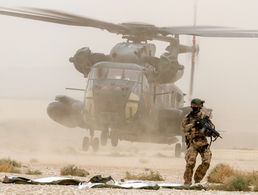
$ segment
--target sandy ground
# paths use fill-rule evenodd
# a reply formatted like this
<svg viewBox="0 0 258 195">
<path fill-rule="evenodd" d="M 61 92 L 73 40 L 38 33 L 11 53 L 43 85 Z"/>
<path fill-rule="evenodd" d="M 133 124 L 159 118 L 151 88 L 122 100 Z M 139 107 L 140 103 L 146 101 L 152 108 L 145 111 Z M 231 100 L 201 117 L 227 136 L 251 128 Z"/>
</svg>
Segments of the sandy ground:
<svg viewBox="0 0 258 195">
<path fill-rule="evenodd" d="M 93 176 L 99 174 L 106 176 L 111 175 L 114 179 L 119 180 L 125 177 L 126 171 L 137 174 L 144 172 L 145 167 L 159 172 L 164 178 L 166 182 L 183 183 L 183 175 L 185 160 L 184 162 L 183 153 L 181 158 L 175 158 L 173 155 L 173 146 L 169 146 L 150 144 L 134 144 L 126 142 L 121 142 L 119 148 L 113 148 L 109 146 L 103 148 L 97 153 L 90 151 L 86 153 L 81 151 L 78 145 L 74 146 L 62 146 L 54 152 L 47 152 L 43 150 L 39 151 L 28 151 L 17 149 L 9 150 L 2 147 L 0 151 L 0 158 L 4 158 L 8 157 L 20 161 L 25 166 L 33 170 L 40 170 L 43 174 L 39 177 L 52 176 L 56 176 L 60 175 L 60 169 L 69 164 L 73 164 L 87 170 L 90 174 L 88 177 L 74 177 L 87 182 Z M 188 191 L 161 189 L 157 191 L 145 190 L 129 190 L 107 189 L 98 189 L 80 190 L 75 186 L 54 186 L 7 184 L 0 184 L 0 194 L 87 194 L 173 194 L 250 194 L 248 193 L 222 192 Z M 258 169 L 258 150 L 217 150 L 213 149 L 213 159 L 211 168 L 220 163 L 226 163 L 237 169 L 252 171 Z M 33 178 L 40 176 L 35 176 L 19 174 L 14 175 Z M 7 175 L 13 175 L 9 173 L 0 173 L 0 179 Z"/>
<path fill-rule="evenodd" d="M 161 175 L 165 178 L 165 182 L 183 183 L 183 179 L 184 163 L 183 154 L 181 158 L 174 158 L 168 147 L 162 147 L 158 145 L 148 145 L 152 147 L 143 149 L 141 145 L 128 143 L 124 142 L 120 147 L 115 149 L 112 151 L 106 148 L 96 153 L 90 151 L 86 153 L 78 151 L 68 152 L 66 154 L 28 153 L 20 151 L 9 155 L 10 158 L 21 161 L 23 165 L 34 170 L 40 170 L 43 174 L 39 177 L 50 176 L 55 176 L 60 175 L 60 168 L 69 164 L 74 164 L 89 171 L 90 175 L 86 177 L 74 177 L 87 182 L 92 176 L 99 174 L 106 176 L 111 175 L 114 179 L 119 180 L 125 177 L 125 172 L 128 171 L 131 173 L 142 173 L 146 167 L 160 172 Z M 31 185 L 9 184 L 0 184 L 0 194 L 87 194 L 170 194 L 250 194 L 248 193 L 222 192 L 189 191 L 162 189 L 157 191 L 145 190 L 129 190 L 107 189 L 89 189 L 80 190 L 75 186 L 55 186 Z M 258 170 L 258 151 L 228 150 L 214 150 L 211 168 L 220 163 L 226 163 L 238 169 L 251 171 Z M 34 176 L 19 174 L 14 174 L 14 175 L 32 178 L 38 177 L 39 176 Z M 8 157 L 1 149 L 1 158 Z M 6 175 L 13 175 L 9 173 L 1 173 L 0 178 L 2 178 Z"/>
<path fill-rule="evenodd" d="M 100 174 L 104 176 L 111 175 L 114 179 L 119 180 L 125 177 L 126 171 L 137 174 L 143 172 L 147 168 L 157 171 L 163 176 L 166 182 L 182 183 L 185 164 L 183 153 L 181 158 L 174 158 L 174 145 L 143 144 L 124 142 L 120 142 L 117 148 L 112 148 L 110 143 L 105 147 L 101 147 L 99 152 L 95 153 L 91 150 L 84 152 L 81 151 L 81 142 L 83 137 L 89 133 L 81 129 L 69 129 L 61 126 L 53 122 L 46 116 L 45 109 L 46 105 L 36 101 L 26 101 L 21 104 L 3 100 L 0 105 L 0 113 L 3 117 L 0 120 L 0 131 L 1 135 L 0 148 L 0 158 L 10 158 L 21 162 L 24 166 L 34 170 L 41 170 L 42 176 L 35 176 L 20 174 L 0 173 L 0 179 L 3 179 L 5 175 L 14 175 L 32 178 L 50 176 L 59 176 L 61 168 L 67 165 L 72 164 L 85 169 L 91 174 L 83 178 L 76 177 L 84 181 L 88 181 L 92 176 Z M 0 183 L 0 194 L 32 194 L 99 194 L 252 194 L 241 192 L 193 191 L 177 190 L 161 189 L 157 191 L 147 190 L 130 190 L 108 189 L 90 189 L 79 190 L 77 186 L 32 185 L 6 184 Z M 222 149 L 218 149 L 215 144 L 213 147 L 213 156 L 211 169 L 219 163 L 225 163 L 230 165 L 237 169 L 251 171 L 258 171 L 258 150 Z M 32 104 L 31 108 L 25 107 Z M 217 142 L 222 142 L 222 139 Z"/>
</svg>

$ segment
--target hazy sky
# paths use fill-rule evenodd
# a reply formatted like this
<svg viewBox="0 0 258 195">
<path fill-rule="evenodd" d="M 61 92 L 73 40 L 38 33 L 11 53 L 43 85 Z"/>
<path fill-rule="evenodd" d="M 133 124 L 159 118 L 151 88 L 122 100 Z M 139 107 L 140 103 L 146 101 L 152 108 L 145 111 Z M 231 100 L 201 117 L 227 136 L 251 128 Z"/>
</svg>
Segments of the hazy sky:
<svg viewBox="0 0 258 195">
<path fill-rule="evenodd" d="M 65 87 L 84 87 L 84 80 L 81 74 L 74 69 L 73 65 L 68 62 L 69 57 L 73 55 L 76 50 L 84 46 L 89 46 L 93 51 L 108 53 L 113 46 L 122 39 L 118 36 L 107 32 L 91 28 L 73 27 L 15 18 L 6 16 L 0 16 L 1 31 L 0 38 L 0 53 L 1 57 L 0 74 L 0 84 L 1 96 L 24 97 L 33 97 L 51 99 L 58 94 L 67 94 L 71 96 L 81 96 L 76 92 L 69 92 L 64 90 Z M 258 110 L 256 104 L 258 100 L 258 64 L 257 59 L 258 39 L 234 38 L 197 38 L 200 48 L 195 83 L 194 96 L 205 99 L 208 107 L 214 108 L 214 120 L 219 128 L 232 132 L 236 130 L 249 131 L 258 131 Z M 17 7 L 17 6 L 36 7 L 61 10 L 80 15 L 116 23 L 132 21 L 139 21 L 153 24 L 157 26 L 193 25 L 193 14 L 194 0 L 162 0 L 158 1 L 150 0 L 90 0 L 43 0 L 0 0 L 0 6 Z M 258 29 L 258 0 L 198 0 L 198 7 L 197 24 L 204 25 L 216 25 Z M 179 58 L 182 64 L 186 64 L 184 77 L 177 84 L 184 92 L 188 93 L 189 81 L 189 55 L 185 55 Z M 158 57 L 166 45 L 158 43 Z M 184 37 L 184 42 L 190 42 L 191 38 Z"/>
</svg>

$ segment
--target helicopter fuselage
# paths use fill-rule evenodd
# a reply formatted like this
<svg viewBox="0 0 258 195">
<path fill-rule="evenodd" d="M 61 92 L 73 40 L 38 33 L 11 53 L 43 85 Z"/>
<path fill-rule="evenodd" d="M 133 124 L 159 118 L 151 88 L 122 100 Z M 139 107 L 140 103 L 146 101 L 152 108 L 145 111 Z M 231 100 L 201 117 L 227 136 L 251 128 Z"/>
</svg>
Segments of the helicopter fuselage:
<svg viewBox="0 0 258 195">
<path fill-rule="evenodd" d="M 178 109 L 183 106 L 183 93 L 174 85 L 161 85 L 149 84 L 144 71 L 144 67 L 131 63 L 105 62 L 99 62 L 93 66 L 88 78 L 83 107 L 83 114 L 85 122 L 90 124 L 90 128 L 103 131 L 110 129 L 118 135 L 119 139 L 123 140 L 162 143 L 168 143 L 170 144 L 176 142 L 175 136 L 182 134 L 179 128 L 181 119 L 182 112 Z"/>
<path fill-rule="evenodd" d="M 91 124 L 94 124 L 94 129 L 107 127 L 114 128 L 119 128 L 129 121 L 133 120 L 142 108 L 139 108 L 139 105 L 142 100 L 143 92 L 143 85 L 147 85 L 145 76 L 144 76 L 142 67 L 135 64 L 111 62 L 99 62 L 93 66 L 88 78 L 84 101 L 84 115 L 87 121 L 91 119 Z M 146 102 L 151 102 L 147 100 Z M 146 105 L 149 107 L 151 105 Z"/>
</svg>

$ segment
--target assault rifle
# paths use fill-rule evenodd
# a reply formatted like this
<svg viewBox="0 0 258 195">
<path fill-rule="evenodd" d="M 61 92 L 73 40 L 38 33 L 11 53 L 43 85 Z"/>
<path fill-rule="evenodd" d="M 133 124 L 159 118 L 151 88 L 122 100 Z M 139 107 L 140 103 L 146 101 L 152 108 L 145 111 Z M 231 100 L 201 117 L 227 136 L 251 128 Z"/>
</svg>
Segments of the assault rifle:
<svg viewBox="0 0 258 195">
<path fill-rule="evenodd" d="M 199 130 L 204 129 L 207 133 L 208 136 L 211 137 L 211 142 L 212 141 L 215 141 L 219 136 L 222 140 L 222 138 L 220 134 L 215 128 L 215 126 L 208 117 L 206 117 L 204 118 L 196 121 L 196 122 L 194 127 Z M 213 140 L 212 139 L 213 137 L 215 139 Z"/>
</svg>

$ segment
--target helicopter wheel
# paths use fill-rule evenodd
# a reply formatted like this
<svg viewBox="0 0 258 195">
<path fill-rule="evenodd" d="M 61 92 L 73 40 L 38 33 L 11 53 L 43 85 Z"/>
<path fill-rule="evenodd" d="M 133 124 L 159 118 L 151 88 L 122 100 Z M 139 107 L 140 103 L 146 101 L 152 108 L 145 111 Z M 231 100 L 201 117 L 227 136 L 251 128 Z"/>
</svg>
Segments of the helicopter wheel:
<svg viewBox="0 0 258 195">
<path fill-rule="evenodd" d="M 93 149 L 94 152 L 97 152 L 99 148 L 99 138 L 96 137 L 92 139 L 91 145 Z"/>
<path fill-rule="evenodd" d="M 105 130 L 101 132 L 100 141 L 102 146 L 105 146 L 107 144 L 108 138 L 108 130 Z"/>
<path fill-rule="evenodd" d="M 88 151 L 90 144 L 90 139 L 88 137 L 84 137 L 83 139 L 82 146 L 82 150 L 84 151 Z"/>
<path fill-rule="evenodd" d="M 175 146 L 175 157 L 178 158 L 181 156 L 182 147 L 180 143 L 177 143 Z"/>
<path fill-rule="evenodd" d="M 186 148 L 187 150 L 186 145 L 185 143 L 182 143 L 181 152 L 186 152 Z"/>
<path fill-rule="evenodd" d="M 111 144 L 114 148 L 115 147 L 118 145 L 118 136 L 117 132 L 112 130 L 110 133 Z"/>
</svg>

